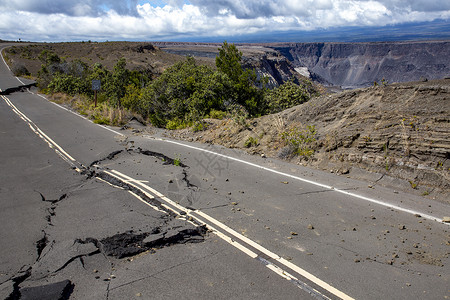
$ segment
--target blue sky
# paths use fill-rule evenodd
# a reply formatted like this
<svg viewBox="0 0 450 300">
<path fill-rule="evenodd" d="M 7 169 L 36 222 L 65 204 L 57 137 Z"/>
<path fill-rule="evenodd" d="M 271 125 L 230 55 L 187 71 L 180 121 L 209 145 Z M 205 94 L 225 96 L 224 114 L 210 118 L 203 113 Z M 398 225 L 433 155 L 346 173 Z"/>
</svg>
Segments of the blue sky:
<svg viewBox="0 0 450 300">
<path fill-rule="evenodd" d="M 310 36 L 312 38 L 317 34 L 329 37 L 340 31 L 339 39 L 345 39 L 345 33 L 354 35 L 358 32 L 370 32 L 372 28 L 382 32 L 384 28 L 399 28 L 394 31 L 400 39 L 399 30 L 407 30 L 409 24 L 413 30 L 426 30 L 429 38 L 446 36 L 450 37 L 448 30 L 450 22 L 450 0 L 444 0 L 210 0 L 38 0 L 0 0 L 0 39 L 9 40 L 58 41 L 70 41 L 91 40 L 95 41 L 122 40 L 158 41 L 167 40 L 214 41 L 233 40 L 271 41 L 271 34 L 273 40 L 279 41 L 285 34 L 289 41 Z M 386 34 L 389 39 L 389 30 Z"/>
</svg>

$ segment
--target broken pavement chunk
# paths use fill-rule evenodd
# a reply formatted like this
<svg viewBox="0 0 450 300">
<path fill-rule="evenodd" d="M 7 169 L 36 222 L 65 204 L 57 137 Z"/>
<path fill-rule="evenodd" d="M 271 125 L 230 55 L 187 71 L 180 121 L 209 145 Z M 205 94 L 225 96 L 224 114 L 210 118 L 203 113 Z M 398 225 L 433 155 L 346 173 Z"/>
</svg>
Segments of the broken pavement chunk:
<svg viewBox="0 0 450 300">
<path fill-rule="evenodd" d="M 197 226 L 190 224 L 178 219 L 173 219 L 161 228 L 156 228 L 150 233 L 146 233 L 136 234 L 130 231 L 112 236 L 101 240 L 102 250 L 106 255 L 120 258 L 118 259 L 137 255 L 146 251 L 154 251 L 153 248 L 161 248 L 175 244 L 194 243 L 203 242 L 206 229 L 204 226 Z"/>
<path fill-rule="evenodd" d="M 159 243 L 164 239 L 164 235 L 161 233 L 157 233 L 159 234 L 152 234 L 147 237 L 143 240 L 144 245 L 151 247 L 153 246 L 151 245 L 155 245 Z"/>
<path fill-rule="evenodd" d="M 29 287 L 20 289 L 20 299 L 26 300 L 27 299 L 69 299 L 72 293 L 74 286 L 70 280 L 65 280 L 63 281 L 54 283 L 46 285 L 34 287 Z"/>
<path fill-rule="evenodd" d="M 142 247 L 142 241 L 146 238 L 148 234 L 135 234 L 131 231 L 123 233 L 114 235 L 101 240 L 100 243 L 102 244 L 103 252 L 108 256 L 113 256 L 118 258 L 122 258 L 136 255 L 147 250 Z"/>
</svg>

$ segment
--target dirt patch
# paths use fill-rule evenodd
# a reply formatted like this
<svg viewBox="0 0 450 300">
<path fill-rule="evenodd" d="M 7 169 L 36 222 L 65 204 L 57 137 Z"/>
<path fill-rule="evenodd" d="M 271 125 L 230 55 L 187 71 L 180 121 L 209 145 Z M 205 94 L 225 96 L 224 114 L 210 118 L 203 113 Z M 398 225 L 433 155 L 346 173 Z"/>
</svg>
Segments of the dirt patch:
<svg viewBox="0 0 450 300">
<path fill-rule="evenodd" d="M 301 164 L 349 176 L 361 177 L 361 171 L 380 174 L 380 183 L 400 187 L 416 194 L 434 198 L 448 203 L 450 186 L 450 102 L 450 80 L 442 80 L 394 84 L 355 90 L 314 98 L 308 102 L 279 113 L 247 121 L 244 125 L 231 119 L 219 120 L 204 120 L 209 125 L 207 130 L 195 133 L 188 129 L 169 132 L 173 137 L 184 140 L 218 144 L 231 148 L 243 149 L 252 154 L 285 159 L 293 163 Z M 309 125 L 314 126 L 317 131 L 316 140 L 308 145 L 315 152 L 311 157 L 293 156 L 286 149 L 287 144 L 282 138 L 282 133 L 294 128 L 304 128 Z"/>
</svg>

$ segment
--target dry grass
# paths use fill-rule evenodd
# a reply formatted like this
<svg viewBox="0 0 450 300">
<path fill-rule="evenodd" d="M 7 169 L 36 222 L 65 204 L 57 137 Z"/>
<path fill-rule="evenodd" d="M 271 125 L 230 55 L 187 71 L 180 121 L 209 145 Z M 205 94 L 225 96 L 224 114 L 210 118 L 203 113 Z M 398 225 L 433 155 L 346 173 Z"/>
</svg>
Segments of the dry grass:
<svg viewBox="0 0 450 300">
<path fill-rule="evenodd" d="M 95 123 L 98 124 L 116 126 L 122 126 L 126 124 L 131 118 L 136 117 L 134 114 L 127 110 L 122 108 L 114 108 L 108 105 L 104 102 L 102 103 L 98 103 L 97 107 L 95 107 L 93 101 L 86 97 L 77 95 L 78 96 L 70 96 L 65 94 L 59 93 L 50 95 L 49 100 L 69 108 L 90 119 Z"/>
</svg>

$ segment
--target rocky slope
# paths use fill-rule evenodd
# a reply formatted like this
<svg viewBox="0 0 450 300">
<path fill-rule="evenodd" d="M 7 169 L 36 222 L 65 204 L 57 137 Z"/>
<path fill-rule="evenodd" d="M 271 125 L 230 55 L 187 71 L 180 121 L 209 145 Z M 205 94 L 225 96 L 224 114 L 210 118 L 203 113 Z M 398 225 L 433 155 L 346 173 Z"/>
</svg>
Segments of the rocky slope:
<svg viewBox="0 0 450 300">
<path fill-rule="evenodd" d="M 347 87 L 360 87 L 372 85 L 376 81 L 380 82 L 383 78 L 389 82 L 402 82 L 418 80 L 422 78 L 435 79 L 441 79 L 450 75 L 450 41 L 435 41 L 433 42 L 388 42 L 366 43 L 303 43 L 267 45 L 278 51 L 291 60 L 296 67 L 305 67 L 316 76 L 333 85 Z"/>
<path fill-rule="evenodd" d="M 220 120 L 207 120 L 209 127 L 206 131 L 193 133 L 188 129 L 171 133 L 176 137 L 188 140 L 219 144 L 229 147 L 244 149 L 250 153 L 287 159 L 293 162 L 352 176 L 371 180 L 376 183 L 394 186 L 421 195 L 443 200 L 449 202 L 450 176 L 450 80 L 405 83 L 361 89 L 315 98 L 306 103 L 279 113 L 252 120 L 242 126 L 232 119 Z M 283 132 L 287 132 L 292 128 L 304 128 L 308 125 L 314 125 L 317 130 L 316 141 L 308 145 L 316 152 L 308 160 L 303 157 L 286 155 L 286 145 L 281 136 Z"/>
</svg>

